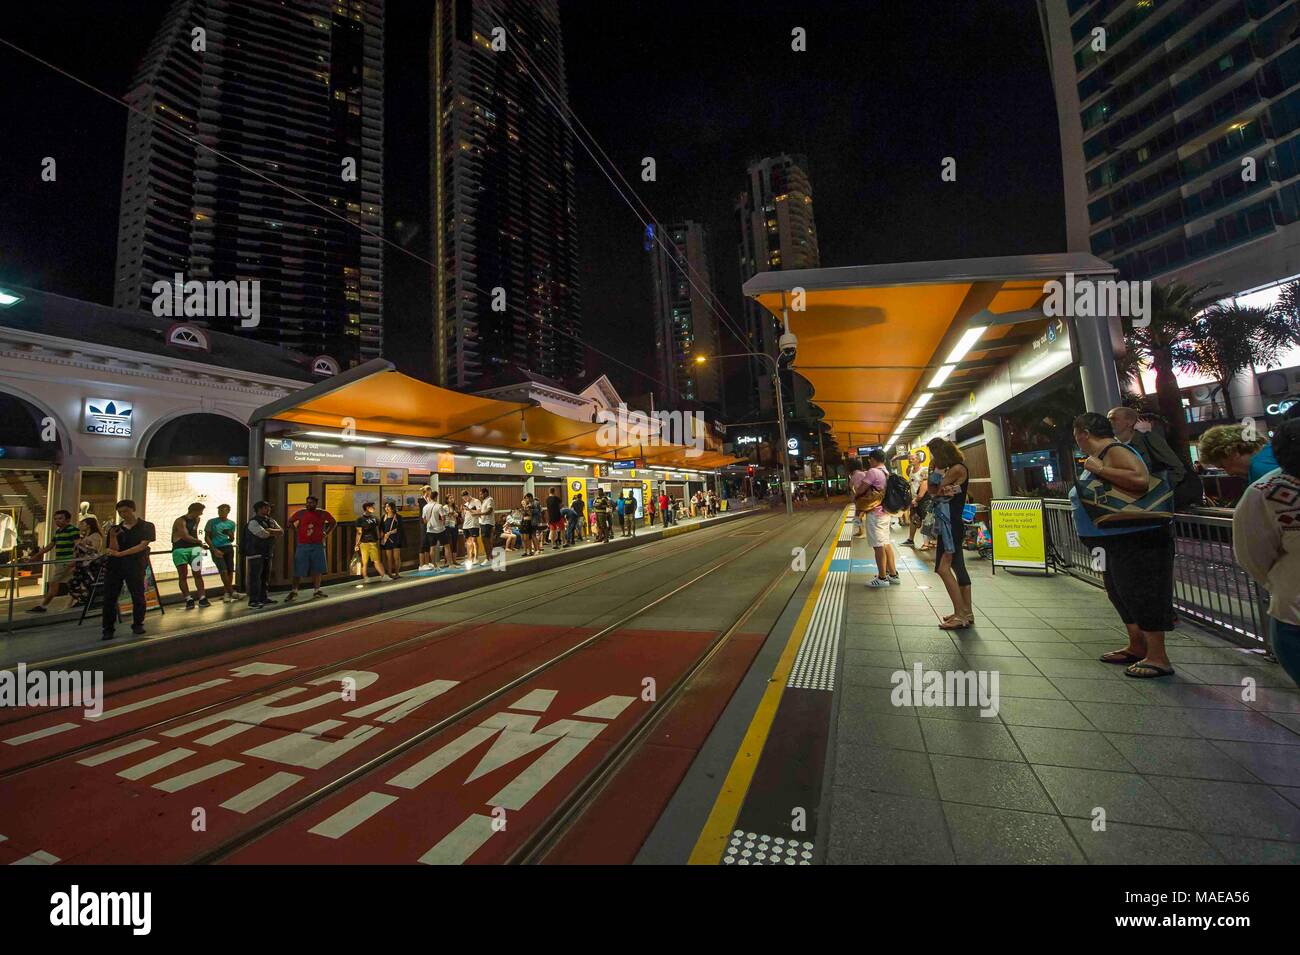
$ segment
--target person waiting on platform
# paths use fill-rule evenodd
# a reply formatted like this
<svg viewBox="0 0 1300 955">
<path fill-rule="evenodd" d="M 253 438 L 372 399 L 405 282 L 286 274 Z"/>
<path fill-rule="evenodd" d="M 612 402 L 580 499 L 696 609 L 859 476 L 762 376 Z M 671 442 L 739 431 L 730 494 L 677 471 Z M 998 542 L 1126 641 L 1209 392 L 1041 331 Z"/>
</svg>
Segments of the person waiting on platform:
<svg viewBox="0 0 1300 955">
<path fill-rule="evenodd" d="M 95 582 L 103 567 L 102 554 L 104 538 L 97 520 L 94 516 L 87 515 L 78 525 L 81 536 L 75 544 L 73 553 L 74 573 L 68 588 L 73 599 L 73 606 L 80 606 L 87 603 Z"/>
<path fill-rule="evenodd" d="M 190 594 L 188 584 L 188 574 L 192 570 L 198 597 L 198 606 L 206 608 L 210 605 L 206 595 L 202 574 L 202 553 L 209 549 L 209 545 L 199 539 L 198 523 L 205 508 L 202 503 L 196 502 L 189 505 L 186 514 L 175 519 L 172 530 L 172 559 L 178 575 L 178 586 L 185 599 L 185 610 L 193 610 L 196 605 L 195 597 Z"/>
<path fill-rule="evenodd" d="M 326 555 L 324 542 L 338 523 L 329 511 L 319 509 L 317 496 L 309 495 L 306 499 L 304 508 L 297 511 L 288 519 L 289 526 L 296 529 L 292 586 L 285 599 L 292 600 L 297 597 L 301 578 L 310 576 L 314 599 L 327 596 L 321 588 L 321 580 L 326 568 Z"/>
<path fill-rule="evenodd" d="M 143 634 L 146 605 L 145 587 L 150 545 L 156 540 L 156 532 L 153 524 L 137 518 L 134 500 L 124 498 L 115 505 L 120 523 L 109 527 L 106 535 L 107 558 L 103 581 L 102 604 L 102 636 L 104 640 L 112 640 L 118 616 L 118 599 L 124 583 L 130 593 L 133 611 L 132 633 Z"/>
<path fill-rule="evenodd" d="M 380 527 L 380 551 L 385 571 L 392 580 L 399 580 L 402 560 L 403 534 L 402 521 L 395 501 L 390 499 L 384 503 L 384 513 Z"/>
<path fill-rule="evenodd" d="M 211 556 L 223 583 L 223 602 L 233 602 L 238 596 L 235 587 L 235 552 L 234 541 L 237 528 L 235 522 L 228 518 L 232 507 L 228 504 L 222 504 L 217 507 L 218 516 L 207 521 L 204 527 L 204 538 L 210 549 Z"/>
<path fill-rule="evenodd" d="M 47 565 L 44 572 L 47 588 L 43 603 L 29 609 L 29 613 L 45 613 L 49 604 L 58 596 L 68 589 L 75 572 L 73 559 L 76 542 L 81 538 L 81 531 L 71 523 L 72 514 L 68 511 L 61 509 L 54 512 L 54 529 L 49 543 L 33 555 L 37 560 L 53 550 L 55 562 Z"/>
<path fill-rule="evenodd" d="M 868 459 L 869 468 L 865 471 L 862 483 L 866 490 L 855 502 L 863 511 L 868 544 L 873 550 L 878 574 L 867 586 L 878 588 L 901 584 L 896 565 L 896 557 L 891 538 L 891 515 L 883 509 L 883 501 L 888 479 L 886 460 L 883 451 L 877 449 L 869 452 Z"/>
<path fill-rule="evenodd" d="M 1238 562 L 1270 595 L 1268 613 L 1272 627 L 1272 649 L 1279 663 L 1294 682 L 1300 685 L 1300 527 L 1295 520 L 1296 502 L 1300 500 L 1300 419 L 1291 419 L 1276 428 L 1271 448 L 1279 468 L 1249 485 L 1236 507 L 1233 518 L 1233 549 Z"/>
<path fill-rule="evenodd" d="M 1111 422 L 1100 413 L 1090 412 L 1078 416 L 1073 423 L 1076 443 L 1086 456 L 1083 473 L 1070 492 L 1077 534 L 1096 560 L 1100 558 L 1106 593 L 1128 631 L 1128 646 L 1102 654 L 1101 661 L 1126 666 L 1126 676 L 1143 679 L 1171 676 L 1175 672 L 1165 651 L 1165 633 L 1174 628 L 1173 587 L 1174 538 L 1171 523 L 1153 514 L 1152 520 L 1098 527 L 1079 497 L 1079 485 L 1095 477 L 1128 494 L 1145 494 L 1150 486 L 1150 473 L 1139 451 L 1116 440 Z"/>
<path fill-rule="evenodd" d="M 1262 454 L 1268 447 L 1268 441 L 1242 424 L 1212 426 L 1201 435 L 1198 445 L 1200 459 L 1210 466 L 1220 468 L 1232 476 L 1245 478 L 1251 483 L 1267 474 L 1265 467 L 1271 456 Z"/>
<path fill-rule="evenodd" d="M 936 436 L 926 443 L 931 459 L 927 493 L 934 518 L 935 568 L 953 605 L 953 612 L 938 625 L 945 630 L 967 629 L 975 623 L 971 592 L 971 580 L 964 564 L 963 544 L 965 533 L 964 509 L 966 502 L 969 477 L 962 452 L 952 442 Z"/>
<path fill-rule="evenodd" d="M 276 538 L 283 535 L 283 530 L 271 516 L 271 504 L 265 500 L 254 503 L 252 517 L 246 525 L 243 550 L 246 560 L 246 585 L 250 609 L 258 609 L 266 605 L 279 603 L 267 595 Z"/>
</svg>

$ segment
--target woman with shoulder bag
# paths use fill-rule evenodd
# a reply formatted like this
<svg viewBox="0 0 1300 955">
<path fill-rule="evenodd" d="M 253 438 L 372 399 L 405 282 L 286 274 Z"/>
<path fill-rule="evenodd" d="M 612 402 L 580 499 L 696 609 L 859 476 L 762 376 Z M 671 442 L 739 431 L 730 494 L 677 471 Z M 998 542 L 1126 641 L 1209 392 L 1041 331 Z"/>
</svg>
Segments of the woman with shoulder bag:
<svg viewBox="0 0 1300 955">
<path fill-rule="evenodd" d="M 1147 679 L 1173 675 L 1174 671 L 1166 652 L 1164 635 L 1176 625 L 1173 604 L 1173 576 L 1172 491 L 1163 480 L 1152 478 L 1139 452 L 1115 439 L 1112 424 L 1102 415 L 1091 411 L 1077 417 L 1073 424 L 1076 443 L 1087 456 L 1082 473 L 1070 492 L 1077 532 L 1100 566 L 1108 596 L 1129 633 L 1128 646 L 1101 655 L 1101 661 L 1126 666 L 1126 676 Z"/>
</svg>

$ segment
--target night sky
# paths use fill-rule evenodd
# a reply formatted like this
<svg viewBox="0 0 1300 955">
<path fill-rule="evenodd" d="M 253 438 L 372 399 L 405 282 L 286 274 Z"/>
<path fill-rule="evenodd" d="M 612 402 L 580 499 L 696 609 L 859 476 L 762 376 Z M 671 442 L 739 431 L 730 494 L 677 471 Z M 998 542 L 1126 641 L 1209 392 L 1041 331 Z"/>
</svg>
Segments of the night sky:
<svg viewBox="0 0 1300 955">
<path fill-rule="evenodd" d="M 742 318 L 733 205 L 750 159 L 783 152 L 808 155 L 823 266 L 1055 251 L 1065 248 L 1055 109 L 1037 14 L 1031 0 L 984 0 L 915 4 L 867 0 L 792 4 L 750 0 L 562 0 L 571 106 L 659 219 L 699 218 L 709 226 L 719 296 L 738 325 Z M 0 140 L 0 279 L 103 302 L 111 302 L 125 109 L 0 46 L 5 134 Z M 639 222 L 579 147 L 576 161 L 583 307 L 586 332 L 593 346 L 651 374 L 650 284 Z M 115 94 L 122 95 L 168 4 L 155 0 L 8 5 L 0 35 Z M 386 207 L 389 236 L 427 255 L 427 44 L 430 3 L 392 0 L 388 3 Z M 386 313 L 399 337 L 428 314 L 423 265 L 387 251 Z M 588 368 L 608 372 L 625 394 L 644 392 L 650 382 L 597 355 L 589 355 Z M 41 157 L 58 159 L 58 184 L 39 182 Z M 958 161 L 958 182 L 940 182 L 940 160 L 950 154 Z M 657 159 L 658 182 L 640 181 L 643 156 Z M 791 29 L 807 29 L 808 52 L 791 52 Z"/>
</svg>

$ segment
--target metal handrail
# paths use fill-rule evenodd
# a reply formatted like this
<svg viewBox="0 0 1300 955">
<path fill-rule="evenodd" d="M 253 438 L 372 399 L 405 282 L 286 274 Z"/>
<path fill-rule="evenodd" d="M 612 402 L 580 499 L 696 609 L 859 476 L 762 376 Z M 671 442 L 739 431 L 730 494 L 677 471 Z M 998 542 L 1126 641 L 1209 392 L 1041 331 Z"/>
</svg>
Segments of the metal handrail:
<svg viewBox="0 0 1300 955">
<path fill-rule="evenodd" d="M 1269 639 L 1268 594 L 1236 561 L 1232 551 L 1232 510 L 1199 507 L 1174 514 L 1175 555 L 1174 560 L 1174 608 L 1204 627 L 1240 645 L 1272 651 Z M 1048 552 L 1071 575 L 1100 587 L 1105 585 L 1101 573 L 1093 569 L 1091 552 L 1080 541 L 1074 523 L 1073 504 L 1067 499 L 1043 499 Z"/>
<path fill-rule="evenodd" d="M 17 572 L 20 567 L 42 567 L 46 565 L 77 563 L 87 564 L 102 560 L 112 556 L 106 551 L 101 551 L 92 557 L 82 558 L 35 560 L 12 561 L 0 567 L 9 571 L 9 589 L 7 605 L 6 633 L 12 633 L 13 627 Z M 158 555 L 171 554 L 177 549 L 173 546 L 163 550 L 151 549 L 140 553 L 149 558 Z M 232 542 L 231 547 L 235 546 Z"/>
</svg>

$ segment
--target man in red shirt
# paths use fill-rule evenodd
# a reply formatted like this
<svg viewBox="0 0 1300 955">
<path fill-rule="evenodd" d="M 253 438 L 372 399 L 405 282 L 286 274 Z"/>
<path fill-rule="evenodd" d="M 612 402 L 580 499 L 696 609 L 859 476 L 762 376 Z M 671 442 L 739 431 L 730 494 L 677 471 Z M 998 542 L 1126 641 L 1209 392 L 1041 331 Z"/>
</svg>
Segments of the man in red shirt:
<svg viewBox="0 0 1300 955">
<path fill-rule="evenodd" d="M 659 498 L 659 504 L 662 517 L 662 523 L 664 527 L 668 527 L 671 521 L 669 496 L 664 491 Z"/>
<path fill-rule="evenodd" d="M 292 515 L 287 522 L 296 529 L 296 544 L 294 552 L 294 572 L 291 592 L 287 595 L 286 600 L 294 599 L 298 593 L 300 577 L 311 576 L 315 598 L 326 596 L 320 587 L 321 578 L 326 568 L 326 555 L 324 542 L 337 523 L 334 517 L 327 511 L 317 509 L 318 499 L 310 495 L 306 500 L 306 506 Z"/>
</svg>

